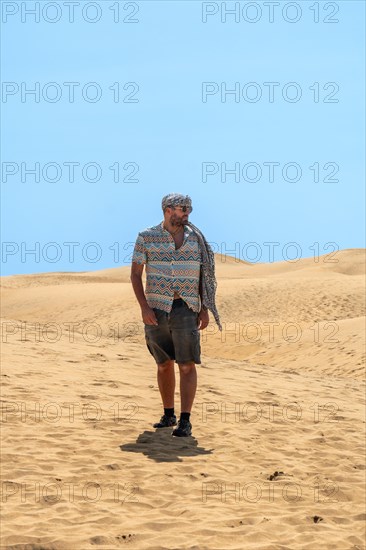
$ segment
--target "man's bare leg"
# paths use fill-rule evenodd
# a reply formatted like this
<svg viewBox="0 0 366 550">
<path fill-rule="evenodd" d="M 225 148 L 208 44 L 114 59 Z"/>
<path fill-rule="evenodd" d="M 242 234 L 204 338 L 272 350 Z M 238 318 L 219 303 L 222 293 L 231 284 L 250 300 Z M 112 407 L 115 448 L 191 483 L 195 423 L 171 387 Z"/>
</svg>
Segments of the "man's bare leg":
<svg viewBox="0 0 366 550">
<path fill-rule="evenodd" d="M 174 408 L 175 377 L 174 366 L 174 360 L 168 360 L 163 363 L 157 363 L 157 379 L 160 392 L 164 408 Z"/>
<path fill-rule="evenodd" d="M 191 412 L 192 407 L 196 391 L 197 385 L 197 373 L 194 361 L 186 363 L 178 363 L 180 371 L 180 383 L 181 405 L 181 412 Z"/>
</svg>

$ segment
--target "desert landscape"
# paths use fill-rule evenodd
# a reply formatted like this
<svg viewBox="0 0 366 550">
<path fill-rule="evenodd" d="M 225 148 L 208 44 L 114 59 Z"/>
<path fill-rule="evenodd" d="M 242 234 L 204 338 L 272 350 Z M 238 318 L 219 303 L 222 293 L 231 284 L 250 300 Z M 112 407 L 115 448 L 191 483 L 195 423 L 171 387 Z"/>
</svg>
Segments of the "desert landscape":
<svg viewBox="0 0 366 550">
<path fill-rule="evenodd" d="M 1 278 L 2 323 L 2 550 L 168 549 L 227 550 L 360 550 L 365 549 L 365 249 L 346 249 L 332 256 L 261 264 L 253 264 L 216 254 L 217 305 L 224 331 L 220 333 L 210 313 L 210 325 L 201 334 L 202 364 L 197 366 L 198 387 L 191 417 L 194 435 L 190 438 L 172 438 L 170 429 L 156 430 L 151 425 L 160 418 L 162 408 L 156 378 L 156 367 L 145 343 L 141 313 L 130 282 L 130 266 L 87 272 L 66 272 L 5 276 Z M 180 413 L 178 365 L 175 410 Z"/>
</svg>

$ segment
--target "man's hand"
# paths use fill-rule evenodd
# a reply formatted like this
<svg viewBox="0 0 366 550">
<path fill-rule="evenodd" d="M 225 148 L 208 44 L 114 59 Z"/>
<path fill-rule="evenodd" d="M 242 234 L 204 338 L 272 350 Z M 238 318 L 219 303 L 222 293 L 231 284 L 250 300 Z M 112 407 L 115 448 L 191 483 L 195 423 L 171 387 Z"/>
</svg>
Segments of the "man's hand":
<svg viewBox="0 0 366 550">
<path fill-rule="evenodd" d="M 151 325 L 158 325 L 158 321 L 157 320 L 154 312 L 152 308 L 151 309 L 148 305 L 141 308 L 142 318 L 144 324 Z"/>
<path fill-rule="evenodd" d="M 208 326 L 209 322 L 209 315 L 207 310 L 204 310 L 202 308 L 198 315 L 197 325 L 200 331 L 204 329 Z"/>
</svg>

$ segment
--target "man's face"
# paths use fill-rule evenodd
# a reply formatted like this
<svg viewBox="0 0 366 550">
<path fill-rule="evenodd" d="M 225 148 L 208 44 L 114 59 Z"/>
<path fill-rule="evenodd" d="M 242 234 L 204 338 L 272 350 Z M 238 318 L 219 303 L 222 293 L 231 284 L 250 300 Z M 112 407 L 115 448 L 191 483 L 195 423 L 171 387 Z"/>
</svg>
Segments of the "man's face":
<svg viewBox="0 0 366 550">
<path fill-rule="evenodd" d="M 168 207 L 166 211 L 166 215 L 171 224 L 171 225 L 176 226 L 183 225 L 187 224 L 188 220 L 189 213 L 189 209 L 186 210 L 186 212 L 183 212 L 182 208 L 178 206 L 174 207 Z"/>
</svg>

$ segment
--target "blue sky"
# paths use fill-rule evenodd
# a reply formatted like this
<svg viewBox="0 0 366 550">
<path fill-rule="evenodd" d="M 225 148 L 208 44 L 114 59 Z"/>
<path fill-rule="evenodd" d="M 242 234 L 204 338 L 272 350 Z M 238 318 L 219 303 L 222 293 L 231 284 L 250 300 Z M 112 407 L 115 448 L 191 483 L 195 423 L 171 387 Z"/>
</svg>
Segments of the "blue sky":
<svg viewBox="0 0 366 550">
<path fill-rule="evenodd" d="M 191 195 L 193 203 L 191 221 L 201 229 L 216 252 L 226 253 L 247 261 L 280 261 L 345 249 L 365 247 L 364 120 L 364 27 L 365 5 L 362 1 L 278 3 L 271 23 L 266 2 L 238 2 L 239 14 L 225 16 L 222 6 L 232 10 L 236 3 L 187 1 L 82 2 L 74 11 L 74 23 L 64 2 L 39 2 L 39 23 L 23 8 L 37 10 L 36 2 L 1 2 L 2 6 L 2 275 L 63 271 L 89 271 L 129 265 L 137 232 L 162 221 L 161 198 L 172 191 Z M 39 98 L 21 93 L 39 85 Z M 28 170 L 39 165 L 39 182 Z M 73 103 L 69 99 L 70 82 L 75 82 Z M 202 177 L 204 162 L 214 174 Z M 269 177 L 269 163 L 275 163 L 273 182 Z M 270 102 L 268 83 L 273 83 L 274 97 Z M 213 93 L 203 98 L 204 82 Z M 74 179 L 70 178 L 69 163 L 75 163 Z M 272 256 L 266 243 L 277 243 Z M 237 93 L 221 96 L 225 90 L 237 89 Z M 118 3 L 120 22 L 113 20 Z M 119 164 L 119 182 L 113 179 Z M 114 101 L 118 85 L 120 101 Z M 236 167 L 239 174 L 226 173 Z M 102 95 L 94 102 L 95 93 Z"/>
</svg>

